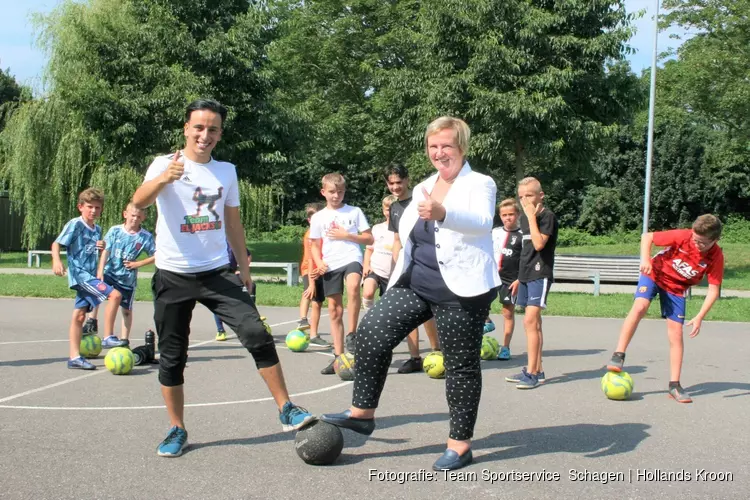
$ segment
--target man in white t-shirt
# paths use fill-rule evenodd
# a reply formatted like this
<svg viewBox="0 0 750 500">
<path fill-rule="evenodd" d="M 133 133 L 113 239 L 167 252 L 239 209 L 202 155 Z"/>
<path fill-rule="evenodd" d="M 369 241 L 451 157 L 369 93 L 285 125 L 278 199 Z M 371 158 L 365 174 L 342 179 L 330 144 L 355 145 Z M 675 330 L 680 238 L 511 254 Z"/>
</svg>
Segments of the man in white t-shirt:
<svg viewBox="0 0 750 500">
<path fill-rule="evenodd" d="M 184 410 L 183 373 L 187 358 L 191 316 L 196 302 L 202 303 L 234 330 L 245 348 L 250 352 L 280 411 L 280 420 L 285 431 L 301 428 L 315 418 L 311 414 L 290 401 L 273 339 L 266 331 L 253 301 L 229 270 L 229 261 L 226 246 L 227 240 L 237 259 L 241 281 L 248 291 L 252 289 L 245 238 L 239 210 L 240 203 L 236 170 L 233 164 L 214 160 L 210 154 L 221 138 L 227 109 L 214 100 L 196 100 L 187 107 L 184 124 L 185 148 L 171 155 L 157 157 L 149 167 L 144 181 L 132 198 L 137 208 L 144 208 L 156 202 L 158 213 L 156 232 L 156 268 L 152 281 L 154 300 L 154 318 L 159 341 L 159 378 L 170 421 L 170 431 L 157 449 L 159 456 L 179 457 L 187 445 L 187 434 L 183 420 Z"/>
<path fill-rule="evenodd" d="M 363 268 L 363 306 L 366 312 L 373 307 L 375 294 L 378 290 L 381 298 L 387 290 L 388 283 L 394 263 L 392 251 L 395 233 L 389 230 L 390 210 L 391 204 L 399 199 L 394 195 L 387 195 L 382 202 L 382 210 L 386 221 L 372 226 L 372 232 L 374 243 L 366 247 Z"/>
<path fill-rule="evenodd" d="M 313 215 L 310 221 L 310 237 L 312 254 L 316 266 L 322 274 L 324 291 L 328 302 L 331 331 L 336 356 L 342 354 L 346 345 L 346 350 L 354 354 L 354 337 L 358 322 L 361 300 L 359 287 L 362 279 L 362 263 L 363 257 L 360 245 L 372 245 L 373 239 L 369 225 L 364 214 L 359 208 L 348 205 L 343 202 L 346 189 L 345 179 L 341 174 L 333 173 L 323 176 L 321 193 L 326 199 L 326 207 Z M 344 341 L 343 308 L 343 293 L 345 287 L 348 299 L 348 324 L 350 332 Z M 335 357 L 327 367 L 321 370 L 321 374 L 334 374 Z"/>
</svg>

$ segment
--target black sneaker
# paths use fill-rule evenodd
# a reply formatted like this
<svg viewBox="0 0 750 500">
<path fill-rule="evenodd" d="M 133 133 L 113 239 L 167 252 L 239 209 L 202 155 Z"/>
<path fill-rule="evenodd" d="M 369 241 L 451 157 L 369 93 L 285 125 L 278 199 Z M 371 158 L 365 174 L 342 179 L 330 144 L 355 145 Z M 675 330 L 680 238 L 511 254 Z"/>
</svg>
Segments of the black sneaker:
<svg viewBox="0 0 750 500">
<path fill-rule="evenodd" d="M 330 375 L 335 374 L 334 366 L 335 360 L 337 358 L 333 358 L 329 365 L 323 369 L 322 369 L 320 373 L 324 375 Z"/>
<path fill-rule="evenodd" d="M 402 366 L 398 369 L 398 373 L 403 374 L 412 373 L 417 372 L 422 370 L 423 365 L 423 361 L 421 357 L 417 358 L 411 358 L 404 362 Z"/>
<path fill-rule="evenodd" d="M 351 354 L 356 356 L 355 350 L 356 350 L 356 332 L 351 332 L 345 336 L 345 350 Z"/>
<path fill-rule="evenodd" d="M 98 333 L 98 323 L 97 319 L 87 318 L 83 325 L 82 330 L 83 335 L 93 335 Z"/>
<path fill-rule="evenodd" d="M 618 373 L 622 371 L 624 364 L 624 354 L 615 352 L 612 357 L 606 368 L 609 371 L 617 372 Z"/>
</svg>

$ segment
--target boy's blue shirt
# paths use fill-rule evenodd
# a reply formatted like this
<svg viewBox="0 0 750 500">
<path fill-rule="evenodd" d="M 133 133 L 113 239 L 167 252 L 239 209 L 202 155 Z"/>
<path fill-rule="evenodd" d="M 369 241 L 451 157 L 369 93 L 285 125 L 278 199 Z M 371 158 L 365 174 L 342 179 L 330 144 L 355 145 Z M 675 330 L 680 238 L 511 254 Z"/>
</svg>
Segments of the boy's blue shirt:
<svg viewBox="0 0 750 500">
<path fill-rule="evenodd" d="M 115 280 L 117 284 L 125 288 L 135 289 L 137 284 L 137 270 L 126 269 L 124 261 L 136 261 L 141 252 L 146 252 L 149 257 L 155 254 L 155 242 L 152 234 L 141 227 L 137 233 L 130 233 L 121 225 L 111 227 L 104 238 L 109 255 L 104 268 L 104 274 Z"/>
<path fill-rule="evenodd" d="M 67 255 L 69 288 L 72 288 L 79 284 L 85 283 L 96 278 L 98 250 L 96 244 L 101 238 L 102 232 L 100 226 L 88 227 L 81 217 L 76 217 L 66 224 L 55 242 L 66 248 Z"/>
</svg>

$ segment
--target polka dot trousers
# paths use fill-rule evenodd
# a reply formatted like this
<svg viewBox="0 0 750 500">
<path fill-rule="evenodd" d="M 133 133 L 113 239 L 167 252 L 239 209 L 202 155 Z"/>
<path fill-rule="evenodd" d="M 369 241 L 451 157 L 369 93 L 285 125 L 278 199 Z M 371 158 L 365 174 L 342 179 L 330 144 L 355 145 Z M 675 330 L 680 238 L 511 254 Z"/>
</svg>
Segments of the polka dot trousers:
<svg viewBox="0 0 750 500">
<path fill-rule="evenodd" d="M 447 306 L 426 302 L 409 288 L 398 288 L 394 287 L 365 315 L 357 331 L 356 358 L 356 373 L 352 403 L 354 407 L 365 409 L 377 408 L 391 362 L 393 349 L 414 329 L 434 316 L 441 348 L 444 355 L 446 396 L 450 417 L 450 439 L 467 440 L 472 438 L 482 390 L 480 355 L 484 322 L 489 312 L 490 304 L 485 300 L 462 300 L 462 304 Z"/>
</svg>

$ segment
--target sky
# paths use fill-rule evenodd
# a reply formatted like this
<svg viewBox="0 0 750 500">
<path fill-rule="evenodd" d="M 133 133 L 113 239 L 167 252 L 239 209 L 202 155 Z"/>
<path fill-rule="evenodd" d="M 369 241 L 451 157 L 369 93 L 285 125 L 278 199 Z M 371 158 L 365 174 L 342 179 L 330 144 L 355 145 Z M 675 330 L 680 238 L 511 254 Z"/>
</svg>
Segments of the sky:
<svg viewBox="0 0 750 500">
<path fill-rule="evenodd" d="M 0 69 L 7 70 L 21 83 L 30 86 L 38 92 L 42 87 L 42 74 L 47 59 L 45 53 L 34 46 L 35 34 L 29 15 L 34 12 L 48 13 L 58 4 L 60 0 L 2 0 L 2 15 L 0 35 Z M 645 8 L 646 12 L 635 24 L 638 31 L 628 44 L 636 51 L 629 58 L 632 68 L 637 74 L 650 67 L 653 47 L 653 15 L 657 0 L 625 0 L 628 12 L 636 12 Z M 677 47 L 678 41 L 669 38 L 670 33 L 680 33 L 673 30 L 671 32 L 662 32 L 659 37 L 659 52 Z"/>
</svg>

